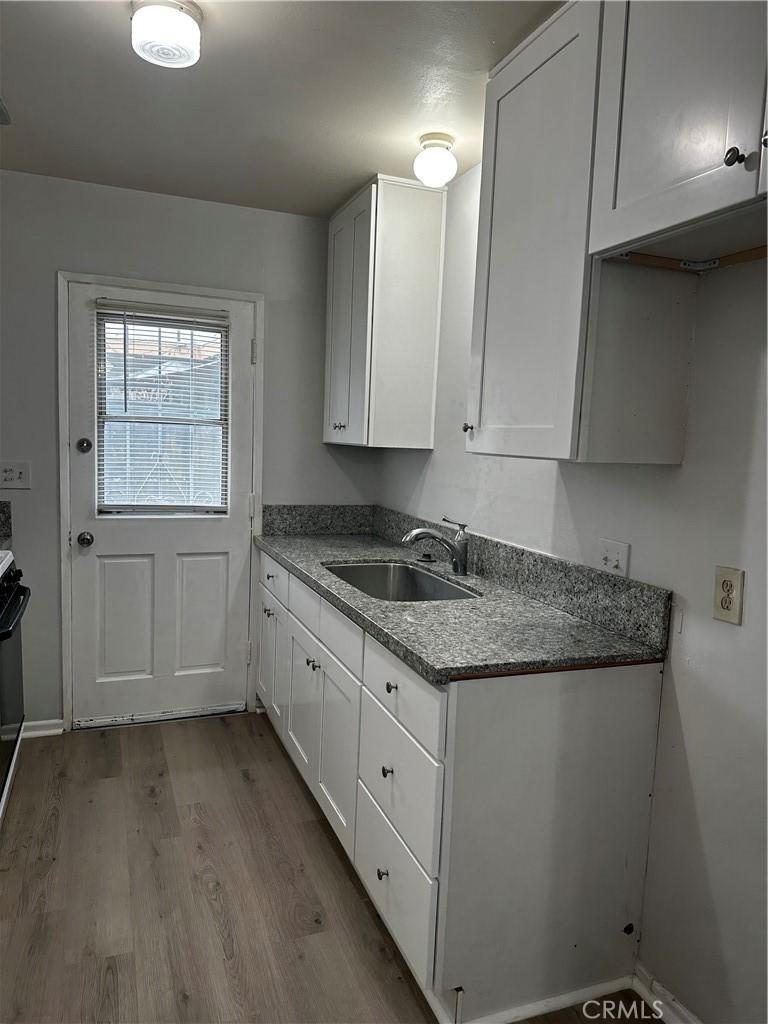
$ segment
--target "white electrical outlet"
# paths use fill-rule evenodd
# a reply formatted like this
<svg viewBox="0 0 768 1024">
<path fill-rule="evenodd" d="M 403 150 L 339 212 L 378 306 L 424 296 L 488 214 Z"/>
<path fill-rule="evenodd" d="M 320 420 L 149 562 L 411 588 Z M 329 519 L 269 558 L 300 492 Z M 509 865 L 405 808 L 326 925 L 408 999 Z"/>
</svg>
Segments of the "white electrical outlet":
<svg viewBox="0 0 768 1024">
<path fill-rule="evenodd" d="M 625 577 L 628 576 L 629 568 L 630 544 L 607 539 L 599 538 L 598 543 L 598 567 L 608 572 Z"/>
<path fill-rule="evenodd" d="M 713 617 L 732 624 L 742 625 L 743 597 L 745 571 L 729 567 L 716 566 Z"/>
<path fill-rule="evenodd" d="M 31 467 L 29 461 L 2 461 L 0 464 L 0 488 L 25 489 L 31 488 Z"/>
</svg>

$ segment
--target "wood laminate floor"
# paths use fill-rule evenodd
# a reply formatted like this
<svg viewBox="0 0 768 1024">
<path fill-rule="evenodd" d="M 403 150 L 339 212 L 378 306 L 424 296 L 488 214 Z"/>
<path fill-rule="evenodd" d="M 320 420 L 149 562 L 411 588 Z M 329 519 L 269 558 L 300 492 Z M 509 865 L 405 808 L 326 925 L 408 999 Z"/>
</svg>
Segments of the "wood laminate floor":
<svg viewBox="0 0 768 1024">
<path fill-rule="evenodd" d="M 212 1024 L 216 1022 L 371 1024 L 431 1022 L 433 1017 L 320 810 L 299 777 L 264 716 L 237 715 L 95 731 L 25 741 L 0 840 L 0 1023 L 101 1022 Z M 567 1024 L 585 1020 L 579 1007 L 535 1019 L 540 1024 Z"/>
</svg>

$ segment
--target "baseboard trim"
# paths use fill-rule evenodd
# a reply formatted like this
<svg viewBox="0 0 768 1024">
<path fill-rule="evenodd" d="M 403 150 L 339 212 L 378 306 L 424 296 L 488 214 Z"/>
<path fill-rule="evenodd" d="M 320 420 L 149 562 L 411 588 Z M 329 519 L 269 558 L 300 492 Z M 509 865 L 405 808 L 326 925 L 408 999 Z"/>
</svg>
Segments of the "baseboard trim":
<svg viewBox="0 0 768 1024">
<path fill-rule="evenodd" d="M 631 985 L 632 989 L 639 995 L 651 1006 L 655 1002 L 661 1005 L 663 1021 L 667 1024 L 701 1024 L 700 1020 L 677 999 L 641 964 L 637 963 Z"/>
<path fill-rule="evenodd" d="M 64 731 L 64 719 L 50 719 L 52 720 L 25 721 L 23 726 L 22 739 L 36 738 L 59 735 Z"/>
<path fill-rule="evenodd" d="M 485 1016 L 468 1020 L 462 1020 L 461 1024 L 513 1024 L 543 1014 L 569 1008 L 578 1004 L 632 987 L 632 977 L 626 976 L 578 990 L 574 990 L 563 994 L 501 1011 Z M 434 992 L 422 989 L 426 998 L 441 1024 L 453 1024 L 454 1019 L 438 999 Z"/>
</svg>

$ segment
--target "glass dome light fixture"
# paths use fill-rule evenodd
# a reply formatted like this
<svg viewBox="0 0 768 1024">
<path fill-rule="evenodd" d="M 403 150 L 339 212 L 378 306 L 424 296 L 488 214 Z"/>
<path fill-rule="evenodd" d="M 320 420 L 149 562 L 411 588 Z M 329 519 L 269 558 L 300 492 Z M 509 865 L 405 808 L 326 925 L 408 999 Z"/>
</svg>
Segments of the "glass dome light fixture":
<svg viewBox="0 0 768 1024">
<path fill-rule="evenodd" d="M 199 7 L 190 0 L 135 0 L 132 4 L 131 36 L 133 50 L 146 61 L 166 68 L 184 68 L 194 65 L 199 60 L 201 45 L 201 27 L 202 15 Z"/>
<path fill-rule="evenodd" d="M 435 132 L 422 135 L 419 140 L 421 148 L 413 163 L 413 171 L 415 175 L 424 185 L 434 188 L 441 188 L 454 178 L 458 169 L 458 164 L 452 150 L 455 140 L 453 136 L 443 133 Z"/>
</svg>

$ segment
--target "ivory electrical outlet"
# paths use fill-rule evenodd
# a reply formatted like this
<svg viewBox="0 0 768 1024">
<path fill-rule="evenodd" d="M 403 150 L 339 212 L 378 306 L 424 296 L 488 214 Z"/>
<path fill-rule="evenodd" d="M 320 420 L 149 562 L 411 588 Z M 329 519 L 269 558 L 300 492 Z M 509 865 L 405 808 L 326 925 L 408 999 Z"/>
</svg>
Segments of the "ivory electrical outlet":
<svg viewBox="0 0 768 1024">
<path fill-rule="evenodd" d="M 31 488 L 31 467 L 29 461 L 2 461 L 0 464 L 0 488 L 27 489 Z"/>
<path fill-rule="evenodd" d="M 716 566 L 713 618 L 737 625 L 742 625 L 744 579 L 745 571 L 729 567 Z"/>
</svg>

